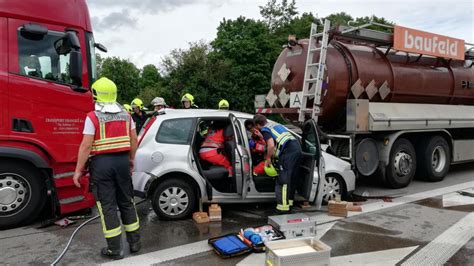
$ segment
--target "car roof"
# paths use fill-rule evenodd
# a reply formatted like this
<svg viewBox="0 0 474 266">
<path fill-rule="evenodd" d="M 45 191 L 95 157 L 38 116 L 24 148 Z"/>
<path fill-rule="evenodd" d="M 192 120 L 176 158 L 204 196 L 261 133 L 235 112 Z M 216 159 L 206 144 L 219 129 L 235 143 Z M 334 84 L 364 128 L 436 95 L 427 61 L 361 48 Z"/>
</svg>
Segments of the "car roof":
<svg viewBox="0 0 474 266">
<path fill-rule="evenodd" d="M 235 111 L 226 110 L 206 109 L 166 109 L 166 114 L 158 116 L 158 118 L 167 119 L 182 118 L 189 117 L 227 117 L 231 114 L 233 114 L 238 118 L 249 119 L 253 119 L 253 114 L 251 114 Z"/>
</svg>

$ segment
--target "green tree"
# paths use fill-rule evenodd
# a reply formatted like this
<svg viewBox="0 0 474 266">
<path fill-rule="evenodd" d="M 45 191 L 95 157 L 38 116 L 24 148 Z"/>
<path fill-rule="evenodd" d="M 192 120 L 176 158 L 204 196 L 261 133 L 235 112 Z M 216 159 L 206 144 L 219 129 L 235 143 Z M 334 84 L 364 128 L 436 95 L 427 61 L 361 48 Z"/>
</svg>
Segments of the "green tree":
<svg viewBox="0 0 474 266">
<path fill-rule="evenodd" d="M 101 71 L 101 76 L 104 76 L 114 81 L 117 86 L 118 90 L 118 101 L 122 103 L 129 103 L 140 93 L 138 85 L 139 75 L 140 72 L 136 66 L 128 60 L 122 59 L 118 57 L 109 57 L 104 59 L 102 64 Z"/>
<path fill-rule="evenodd" d="M 189 49 L 176 49 L 171 52 L 170 55 L 165 57 L 162 63 L 164 70 L 166 74 L 164 87 L 161 92 L 167 103 L 177 107 L 181 106 L 180 100 L 184 93 L 191 93 L 195 98 L 195 103 L 201 108 L 216 108 L 219 95 L 218 91 L 226 81 L 227 67 L 223 61 L 211 59 L 209 55 L 211 51 L 210 45 L 203 41 L 191 43 Z"/>
<path fill-rule="evenodd" d="M 296 7 L 295 0 L 287 1 L 289 0 L 282 0 L 281 3 L 277 3 L 277 0 L 269 0 L 265 6 L 259 6 L 260 10 L 260 13 L 263 18 L 265 23 L 271 32 L 275 31 L 279 28 L 290 23 L 294 16 L 298 14 Z"/>
<path fill-rule="evenodd" d="M 162 78 L 156 66 L 152 64 L 149 64 L 144 66 L 142 70 L 140 71 L 139 86 L 142 90 L 143 89 L 147 87 L 155 87 L 159 86 L 162 82 Z"/>
<path fill-rule="evenodd" d="M 217 37 L 211 44 L 214 50 L 210 55 L 213 61 L 217 61 L 224 62 L 229 69 L 228 73 L 225 77 L 225 83 L 216 90 L 218 95 L 226 95 L 233 109 L 242 111 L 253 112 L 254 94 L 267 93 L 270 88 L 270 81 L 273 64 L 282 48 L 277 43 L 273 42 L 268 27 L 261 21 L 240 17 L 234 20 L 223 20 L 218 27 Z"/>
</svg>

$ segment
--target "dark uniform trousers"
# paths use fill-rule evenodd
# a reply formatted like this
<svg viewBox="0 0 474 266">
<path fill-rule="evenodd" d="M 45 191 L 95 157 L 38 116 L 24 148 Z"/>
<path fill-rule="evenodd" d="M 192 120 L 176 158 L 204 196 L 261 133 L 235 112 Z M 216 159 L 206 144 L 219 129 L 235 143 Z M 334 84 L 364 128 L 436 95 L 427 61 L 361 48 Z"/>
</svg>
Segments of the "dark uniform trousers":
<svg viewBox="0 0 474 266">
<path fill-rule="evenodd" d="M 297 140 L 289 140 L 279 156 L 280 170 L 275 187 L 275 191 L 277 200 L 277 209 L 281 211 L 288 211 L 293 202 L 296 190 L 297 181 L 298 175 L 298 170 L 302 153 L 301 148 Z"/>
<path fill-rule="evenodd" d="M 133 198 L 133 189 L 132 180 L 130 175 L 129 156 L 129 152 L 120 152 L 116 153 L 102 154 L 93 156 L 90 163 L 91 183 L 92 190 L 95 196 L 98 210 L 99 210 L 103 232 L 108 244 L 108 250 L 117 251 L 121 250 L 121 236 L 122 228 L 120 220 L 117 213 L 117 207 L 119 209 L 123 226 L 126 232 L 127 240 L 130 244 L 136 243 L 140 240 L 139 229 L 139 222 Z"/>
</svg>

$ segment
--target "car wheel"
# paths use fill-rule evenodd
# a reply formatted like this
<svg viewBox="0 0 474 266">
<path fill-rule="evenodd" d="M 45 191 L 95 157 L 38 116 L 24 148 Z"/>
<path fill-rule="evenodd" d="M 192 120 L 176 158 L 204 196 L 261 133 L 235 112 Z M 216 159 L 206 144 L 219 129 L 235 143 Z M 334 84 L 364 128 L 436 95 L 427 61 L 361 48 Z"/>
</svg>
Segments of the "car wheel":
<svg viewBox="0 0 474 266">
<path fill-rule="evenodd" d="M 196 204 L 196 193 L 186 181 L 179 179 L 168 179 L 159 184 L 153 194 L 152 201 L 152 206 L 156 214 L 163 220 L 176 220 L 185 218 L 191 215 L 195 208 Z"/>
<path fill-rule="evenodd" d="M 429 181 L 435 182 L 443 180 L 449 170 L 451 161 L 451 153 L 450 148 L 447 142 L 443 137 L 439 136 L 434 136 L 424 141 L 423 140 L 418 148 L 418 171 L 418 176 L 423 178 Z"/>
<path fill-rule="evenodd" d="M 45 182 L 38 172 L 31 166 L 23 163 L 13 162 L 9 162 L 0 164 L 0 228 L 6 228 L 30 223 L 35 220 L 43 209 L 47 196 Z"/>
<path fill-rule="evenodd" d="M 415 175 L 417 162 L 415 149 L 410 141 L 402 138 L 398 140 L 394 143 L 390 153 L 390 159 L 388 167 L 387 165 L 386 178 L 386 186 L 396 189 L 405 187 L 409 185 Z"/>
<path fill-rule="evenodd" d="M 346 194 L 346 189 L 344 180 L 339 176 L 338 175 L 330 174 L 326 174 L 325 178 L 326 180 L 324 187 L 323 203 L 326 204 L 331 200 L 335 200 L 337 196 L 340 196 L 341 198 L 345 198 Z"/>
</svg>

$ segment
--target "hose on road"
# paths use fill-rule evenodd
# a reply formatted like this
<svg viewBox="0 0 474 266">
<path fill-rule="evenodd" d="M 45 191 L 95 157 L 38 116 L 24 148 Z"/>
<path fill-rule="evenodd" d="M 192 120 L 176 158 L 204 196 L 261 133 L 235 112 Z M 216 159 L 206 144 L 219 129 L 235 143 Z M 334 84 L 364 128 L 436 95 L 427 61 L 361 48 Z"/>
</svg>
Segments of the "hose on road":
<svg viewBox="0 0 474 266">
<path fill-rule="evenodd" d="M 71 244 L 73 239 L 78 232 L 86 225 L 91 222 L 100 217 L 100 215 L 97 215 L 87 220 L 77 227 L 71 235 L 66 245 L 60 254 L 50 265 L 52 266 L 56 266 L 65 255 L 67 252 Z M 145 198 L 144 200 L 140 201 L 134 205 L 138 205 L 146 201 Z"/>
</svg>

